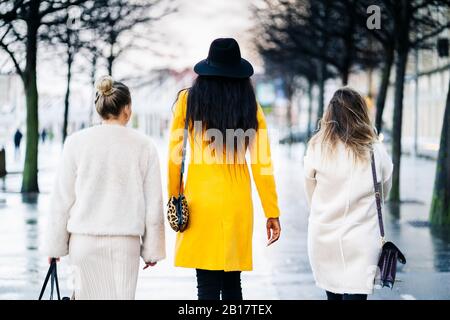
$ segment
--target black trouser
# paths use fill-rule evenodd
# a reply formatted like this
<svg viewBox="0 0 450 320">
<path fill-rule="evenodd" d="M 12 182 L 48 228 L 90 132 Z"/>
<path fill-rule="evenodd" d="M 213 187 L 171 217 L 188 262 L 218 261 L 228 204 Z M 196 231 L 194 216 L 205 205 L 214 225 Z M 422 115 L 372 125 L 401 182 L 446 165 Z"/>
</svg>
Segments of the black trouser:
<svg viewBox="0 0 450 320">
<path fill-rule="evenodd" d="M 241 271 L 234 271 L 230 272 L 196 269 L 197 277 L 198 299 L 201 300 L 220 300 L 221 295 L 223 300 L 242 300 L 241 277 L 240 279 Z"/>
<path fill-rule="evenodd" d="M 337 294 L 327 291 L 326 292 L 328 300 L 367 300 L 367 295 L 365 294 Z"/>
</svg>

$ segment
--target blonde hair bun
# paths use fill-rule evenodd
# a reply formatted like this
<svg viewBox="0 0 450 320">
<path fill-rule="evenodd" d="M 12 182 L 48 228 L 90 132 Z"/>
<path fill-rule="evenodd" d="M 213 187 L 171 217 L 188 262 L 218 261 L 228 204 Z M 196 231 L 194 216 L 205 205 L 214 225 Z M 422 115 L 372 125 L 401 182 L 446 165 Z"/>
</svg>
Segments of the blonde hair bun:
<svg viewBox="0 0 450 320">
<path fill-rule="evenodd" d="M 113 78 L 111 76 L 107 75 L 99 78 L 96 82 L 96 88 L 99 94 L 104 96 L 108 96 L 114 93 L 115 90 L 113 86 L 114 82 Z"/>
</svg>

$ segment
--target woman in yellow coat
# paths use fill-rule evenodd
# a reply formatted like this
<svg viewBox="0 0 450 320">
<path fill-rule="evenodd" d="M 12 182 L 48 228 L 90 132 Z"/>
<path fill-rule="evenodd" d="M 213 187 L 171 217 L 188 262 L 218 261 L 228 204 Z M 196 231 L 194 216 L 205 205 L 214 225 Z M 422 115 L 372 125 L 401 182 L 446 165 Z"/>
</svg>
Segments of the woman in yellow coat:
<svg viewBox="0 0 450 320">
<path fill-rule="evenodd" d="M 178 196 L 180 188 L 181 153 L 183 142 L 184 128 L 187 120 L 190 151 L 188 170 L 184 192 L 190 211 L 188 228 L 177 235 L 175 261 L 177 267 L 197 268 L 198 298 L 215 300 L 222 299 L 242 299 L 240 272 L 252 270 L 252 249 L 253 211 L 251 181 L 245 155 L 250 154 L 252 174 L 259 194 L 267 221 L 267 232 L 269 244 L 275 242 L 280 236 L 279 212 L 265 119 L 262 109 L 257 103 L 250 79 L 253 69 L 249 62 L 241 58 L 238 43 L 233 39 L 215 39 L 211 45 L 208 58 L 198 63 L 193 70 L 199 75 L 191 88 L 181 91 L 175 104 L 170 136 L 168 174 L 168 196 Z"/>
</svg>

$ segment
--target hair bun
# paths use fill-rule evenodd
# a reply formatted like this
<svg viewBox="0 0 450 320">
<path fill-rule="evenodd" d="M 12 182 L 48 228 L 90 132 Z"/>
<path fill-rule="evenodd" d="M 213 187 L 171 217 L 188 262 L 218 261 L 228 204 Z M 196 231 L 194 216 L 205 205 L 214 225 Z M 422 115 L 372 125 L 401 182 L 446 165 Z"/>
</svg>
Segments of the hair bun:
<svg viewBox="0 0 450 320">
<path fill-rule="evenodd" d="M 115 90 L 113 86 L 114 82 L 113 78 L 112 77 L 107 75 L 108 76 L 103 76 L 99 78 L 96 82 L 96 88 L 100 95 L 108 96 L 112 94 Z"/>
</svg>

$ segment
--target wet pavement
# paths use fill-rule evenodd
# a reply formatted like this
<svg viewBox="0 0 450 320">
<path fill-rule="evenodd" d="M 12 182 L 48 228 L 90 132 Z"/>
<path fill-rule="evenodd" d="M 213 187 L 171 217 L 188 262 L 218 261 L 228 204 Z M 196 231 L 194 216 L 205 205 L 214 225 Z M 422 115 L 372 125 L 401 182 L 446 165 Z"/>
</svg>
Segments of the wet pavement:
<svg viewBox="0 0 450 320">
<path fill-rule="evenodd" d="M 244 297 L 248 299 L 325 299 L 322 290 L 315 287 L 308 260 L 306 242 L 307 220 L 307 205 L 303 194 L 302 167 L 303 145 L 296 145 L 292 147 L 273 145 L 273 153 L 279 200 L 282 213 L 282 239 L 271 247 L 266 247 L 265 232 L 265 219 L 255 190 L 254 271 L 243 273 Z M 387 212 L 385 221 L 387 238 L 397 244 L 404 252 L 408 260 L 406 265 L 401 267 L 398 276 L 399 281 L 392 290 L 388 289 L 375 290 L 375 294 L 369 299 L 450 299 L 450 230 L 434 229 L 429 227 L 427 221 L 435 170 L 434 161 L 404 157 L 402 165 L 402 196 L 405 200 L 398 211 Z M 49 194 L 60 149 L 58 144 L 45 144 L 40 148 L 40 178 L 41 195 L 24 197 L 19 193 L 21 178 L 20 174 L 10 174 L 0 186 L 0 299 L 36 299 L 47 268 L 46 258 L 38 251 L 45 222 L 45 214 L 49 207 Z M 137 292 L 137 299 L 195 299 L 197 295 L 194 270 L 173 267 L 173 253 L 175 234 L 167 227 L 167 238 L 168 258 L 154 268 L 140 271 Z M 59 266 L 61 288 L 64 295 L 70 295 L 70 270 L 68 259 L 64 258 Z M 20 162 L 15 161 L 9 146 L 8 151 L 8 170 L 21 171 Z M 161 160 L 165 159 L 166 151 L 164 141 L 158 140 Z M 164 181 L 166 172 L 165 163 L 161 161 Z"/>
</svg>

